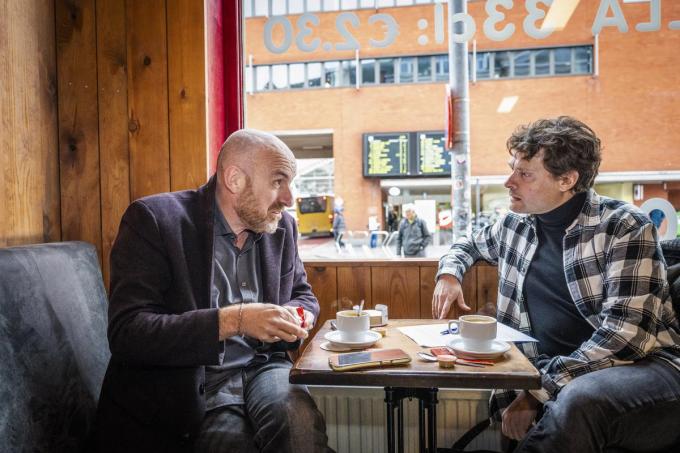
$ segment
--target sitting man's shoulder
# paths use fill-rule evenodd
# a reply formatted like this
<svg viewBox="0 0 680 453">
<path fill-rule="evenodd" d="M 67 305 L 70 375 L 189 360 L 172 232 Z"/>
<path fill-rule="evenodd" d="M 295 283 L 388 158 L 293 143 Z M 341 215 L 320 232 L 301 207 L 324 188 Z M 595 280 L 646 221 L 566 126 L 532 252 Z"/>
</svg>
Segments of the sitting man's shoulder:
<svg viewBox="0 0 680 453">
<path fill-rule="evenodd" d="M 638 207 L 628 202 L 597 195 L 598 202 L 596 207 L 598 212 L 591 212 L 591 215 L 598 215 L 601 224 L 614 224 L 624 226 L 631 228 L 638 228 L 651 223 L 650 217 Z"/>
</svg>

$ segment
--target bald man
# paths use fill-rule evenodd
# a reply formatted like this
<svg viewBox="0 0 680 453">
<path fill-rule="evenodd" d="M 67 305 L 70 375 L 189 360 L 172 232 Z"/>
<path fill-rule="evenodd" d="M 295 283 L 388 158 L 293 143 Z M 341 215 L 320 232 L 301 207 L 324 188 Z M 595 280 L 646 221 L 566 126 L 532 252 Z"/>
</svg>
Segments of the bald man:
<svg viewBox="0 0 680 453">
<path fill-rule="evenodd" d="M 111 279 L 108 336 L 112 355 L 102 388 L 94 437 L 99 451 L 228 452 L 328 452 L 324 421 L 305 387 L 288 384 L 291 362 L 286 352 L 298 348 L 319 313 L 318 302 L 313 294 L 297 251 L 297 231 L 294 219 L 285 212 L 285 207 L 293 205 L 290 185 L 296 173 L 295 158 L 286 145 L 273 135 L 253 130 L 240 130 L 231 135 L 220 150 L 217 173 L 205 185 L 196 190 L 154 195 L 133 202 L 124 214 L 111 255 Z M 296 310 L 303 309 L 304 323 Z"/>
</svg>

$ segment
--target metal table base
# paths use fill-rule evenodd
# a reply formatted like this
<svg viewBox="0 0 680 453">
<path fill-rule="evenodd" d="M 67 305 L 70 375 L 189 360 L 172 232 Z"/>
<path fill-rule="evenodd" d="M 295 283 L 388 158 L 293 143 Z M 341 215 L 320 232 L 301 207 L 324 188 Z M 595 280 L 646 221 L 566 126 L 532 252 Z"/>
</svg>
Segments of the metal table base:
<svg viewBox="0 0 680 453">
<path fill-rule="evenodd" d="M 387 437 L 388 453 L 403 453 L 404 447 L 403 398 L 418 398 L 419 440 L 420 452 L 428 452 L 433 453 L 437 451 L 436 426 L 436 408 L 438 401 L 437 396 L 438 388 L 417 388 L 385 387 L 385 401 L 387 408 Z M 395 433 L 395 420 L 394 413 L 397 409 L 397 429 Z M 427 443 L 425 432 L 427 428 Z M 427 419 L 424 415 L 427 410 Z"/>
</svg>

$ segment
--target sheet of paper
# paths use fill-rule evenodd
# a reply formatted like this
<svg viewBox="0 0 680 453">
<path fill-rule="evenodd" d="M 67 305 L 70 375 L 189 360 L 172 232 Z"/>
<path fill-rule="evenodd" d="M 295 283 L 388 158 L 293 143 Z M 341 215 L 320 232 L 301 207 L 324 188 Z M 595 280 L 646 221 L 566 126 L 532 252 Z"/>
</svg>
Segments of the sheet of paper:
<svg viewBox="0 0 680 453">
<path fill-rule="evenodd" d="M 447 330 L 448 324 L 432 324 L 430 325 L 407 326 L 398 328 L 401 332 L 423 347 L 444 347 L 451 337 L 450 333 L 442 336 L 441 332 Z M 497 324 L 497 339 L 502 341 L 523 342 L 536 342 L 537 340 L 517 330 L 500 323 Z"/>
</svg>

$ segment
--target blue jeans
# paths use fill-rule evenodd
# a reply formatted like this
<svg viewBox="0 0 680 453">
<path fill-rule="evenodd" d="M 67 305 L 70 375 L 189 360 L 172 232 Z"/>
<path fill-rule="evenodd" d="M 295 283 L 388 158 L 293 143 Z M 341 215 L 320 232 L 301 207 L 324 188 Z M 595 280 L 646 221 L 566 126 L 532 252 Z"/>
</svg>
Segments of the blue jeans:
<svg viewBox="0 0 680 453">
<path fill-rule="evenodd" d="M 327 437 L 325 433 L 325 422 L 305 386 L 289 384 L 290 361 L 279 358 L 272 358 L 268 363 L 249 366 L 242 371 L 245 405 L 223 406 L 207 412 L 194 448 L 196 453 L 221 452 L 323 452 L 332 451 L 327 446 Z"/>
<path fill-rule="evenodd" d="M 515 451 L 524 453 L 533 452 L 557 453 L 566 452 L 580 453 L 599 452 L 650 452 L 663 451 L 680 444 L 680 371 L 659 359 L 646 358 L 633 364 L 604 369 L 578 377 L 564 387 L 558 394 L 556 400 L 545 403 L 543 416 L 527 434 Z"/>
</svg>

